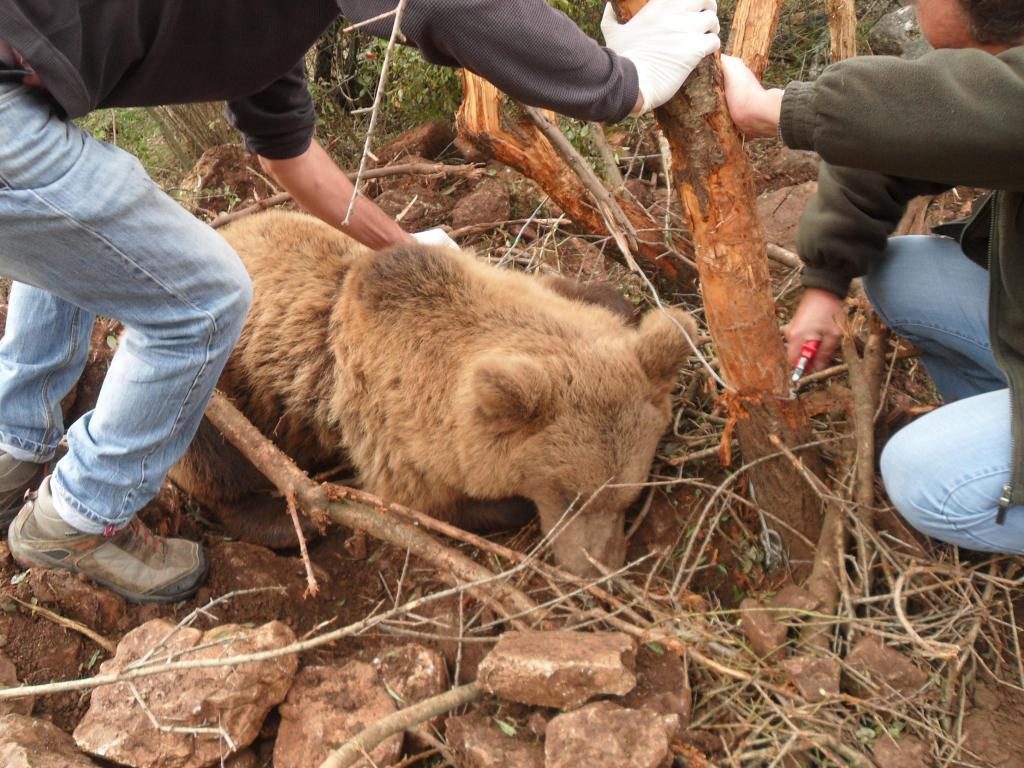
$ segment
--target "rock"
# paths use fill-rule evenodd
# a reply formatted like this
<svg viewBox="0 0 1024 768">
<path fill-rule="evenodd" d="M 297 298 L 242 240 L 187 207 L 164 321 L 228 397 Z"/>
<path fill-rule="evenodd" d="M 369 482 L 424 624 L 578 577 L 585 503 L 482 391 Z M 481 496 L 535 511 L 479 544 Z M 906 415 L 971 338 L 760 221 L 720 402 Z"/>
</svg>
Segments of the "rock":
<svg viewBox="0 0 1024 768">
<path fill-rule="evenodd" d="M 868 32 L 868 40 L 873 52 L 878 55 L 891 55 L 911 59 L 918 58 L 934 49 L 922 35 L 914 6 L 906 6 L 882 16 Z"/>
<path fill-rule="evenodd" d="M 618 702 L 626 708 L 648 710 L 662 716 L 677 716 L 680 730 L 674 736 L 681 736 L 689 725 L 692 711 L 692 695 L 683 659 L 675 653 L 664 651 L 657 652 L 643 644 L 638 651 L 636 659 L 637 686 Z"/>
<path fill-rule="evenodd" d="M 567 709 L 578 706 L 601 694 L 624 695 L 635 687 L 635 646 L 633 640 L 623 633 L 591 633 L 568 631 L 526 632 L 511 631 L 502 635 L 496 647 L 485 657 L 478 670 L 478 682 L 491 693 L 514 702 Z"/>
<path fill-rule="evenodd" d="M 432 121 L 420 125 L 404 133 L 375 149 L 374 154 L 377 160 L 370 165 L 374 167 L 398 163 L 415 162 L 407 156 L 416 156 L 431 161 L 439 156 L 456 138 L 451 125 L 445 121 Z"/>
<path fill-rule="evenodd" d="M 779 621 L 786 620 L 791 616 L 816 610 L 820 605 L 819 601 L 804 589 L 792 584 L 788 584 L 769 600 L 769 605 L 778 611 Z"/>
<path fill-rule="evenodd" d="M 853 674 L 849 674 L 848 688 L 854 694 L 863 697 L 888 694 L 893 690 L 905 696 L 917 693 L 929 682 L 930 676 L 927 672 L 917 667 L 908 657 L 896 650 L 886 646 L 877 637 L 864 637 L 856 643 L 846 658 L 846 663 Z"/>
<path fill-rule="evenodd" d="M 472 225 L 507 221 L 511 215 L 511 205 L 510 196 L 504 184 L 494 179 L 485 178 L 470 192 L 457 201 L 451 212 L 451 226 L 456 229 Z"/>
<path fill-rule="evenodd" d="M 918 738 L 907 735 L 894 739 L 883 733 L 872 745 L 872 755 L 879 768 L 929 768 L 933 765 L 927 745 Z"/>
<path fill-rule="evenodd" d="M 977 680 L 973 694 L 973 704 L 963 721 L 963 750 L 973 758 L 974 764 L 994 768 L 1024 768 L 1024 734 L 1019 726 L 1024 715 L 1024 697 L 1018 692 L 996 683 Z"/>
<path fill-rule="evenodd" d="M 399 221 L 407 231 L 414 232 L 438 226 L 446 218 L 448 202 L 447 197 L 424 184 L 410 185 L 402 189 L 387 189 L 375 198 L 375 202 L 391 217 Z"/>
<path fill-rule="evenodd" d="M 816 703 L 840 694 L 841 669 L 839 662 L 835 659 L 806 656 L 799 656 L 781 661 L 780 665 L 805 700 L 811 703 Z"/>
<path fill-rule="evenodd" d="M 69 618 L 79 622 L 101 633 L 119 633 L 126 628 L 126 602 L 113 592 L 67 571 L 52 569 L 32 569 L 26 579 L 33 596 L 42 604 Z"/>
<path fill-rule="evenodd" d="M 454 756 L 457 768 L 542 768 L 544 764 L 544 747 L 540 742 L 520 731 L 514 736 L 504 733 L 493 719 L 478 713 L 448 718 L 445 728 L 446 740 Z"/>
<path fill-rule="evenodd" d="M 396 705 L 380 681 L 374 666 L 360 661 L 350 661 L 342 667 L 313 666 L 304 668 L 297 676 L 285 702 L 279 708 L 281 721 L 274 750 L 274 768 L 305 768 L 319 765 L 338 747 L 367 727 L 396 711 Z M 373 765 L 383 767 L 393 764 L 401 756 L 403 735 L 397 732 L 369 753 Z M 360 768 L 367 768 L 372 764 L 363 759 L 355 764 Z"/>
<path fill-rule="evenodd" d="M 230 750 L 219 735 L 162 732 L 153 726 L 150 715 L 160 723 L 182 727 L 219 727 L 229 735 L 236 751 L 253 743 L 268 712 L 284 699 L 295 675 L 298 662 L 293 654 L 271 660 L 228 667 L 197 668 L 140 678 L 132 682 L 150 712 L 143 711 L 126 683 L 103 686 L 93 692 L 89 709 L 73 733 L 78 746 L 86 752 L 136 768 L 198 768 L 218 763 Z M 281 648 L 295 641 L 294 632 L 281 622 L 271 622 L 252 629 L 230 624 L 203 631 L 192 628 L 179 628 L 159 618 L 145 623 L 126 635 L 119 644 L 114 658 L 101 664 L 100 673 L 119 673 L 163 640 L 162 655 L 173 653 L 177 660 L 221 658 Z"/>
<path fill-rule="evenodd" d="M 545 743 L 545 768 L 660 768 L 670 766 L 672 758 L 669 749 L 670 736 L 679 726 L 673 717 L 671 723 L 651 711 L 625 709 L 611 702 L 601 701 L 555 717 L 548 725 Z"/>
<path fill-rule="evenodd" d="M 14 714 L 0 716 L 0 765 L 4 768 L 96 768 L 96 764 L 78 751 L 71 737 L 49 722 Z"/>
<path fill-rule="evenodd" d="M 443 656 L 454 677 L 454 683 L 459 685 L 476 681 L 479 664 L 493 646 L 482 642 L 462 642 L 465 632 L 464 623 L 471 620 L 480 624 L 489 624 L 497 618 L 491 610 L 474 604 L 468 605 L 462 604 L 462 598 L 456 595 L 449 598 L 433 601 L 423 606 L 419 613 L 429 622 L 429 631 L 437 637 L 436 646 Z"/>
<path fill-rule="evenodd" d="M 798 185 L 785 187 L 763 194 L 756 199 L 757 212 L 765 234 L 766 241 L 790 250 L 795 250 L 800 219 L 808 201 L 817 189 L 817 181 L 808 181 Z"/>
<path fill-rule="evenodd" d="M 0 700 L 0 715 L 15 714 L 27 716 L 31 714 L 35 700 L 32 696 L 25 698 Z M 17 676 L 17 671 L 15 665 L 4 654 L 0 652 L 0 689 L 18 687 L 21 683 Z"/>
<path fill-rule="evenodd" d="M 761 602 L 752 598 L 745 598 L 740 605 L 740 625 L 750 644 L 752 649 L 757 656 L 766 659 L 778 653 L 788 640 L 788 628 L 774 619 L 774 612 L 765 609 Z"/>
<path fill-rule="evenodd" d="M 373 662 L 380 680 L 393 697 L 398 695 L 397 707 L 404 708 L 442 693 L 449 688 L 449 676 L 444 657 L 438 652 L 417 644 L 409 644 L 385 652 Z M 412 739 L 410 747 L 419 751 L 430 747 L 425 740 L 417 738 L 414 731 L 408 731 L 406 737 Z M 440 715 L 432 720 L 424 722 L 417 727 L 434 729 L 440 733 L 444 724 L 444 716 Z"/>
</svg>

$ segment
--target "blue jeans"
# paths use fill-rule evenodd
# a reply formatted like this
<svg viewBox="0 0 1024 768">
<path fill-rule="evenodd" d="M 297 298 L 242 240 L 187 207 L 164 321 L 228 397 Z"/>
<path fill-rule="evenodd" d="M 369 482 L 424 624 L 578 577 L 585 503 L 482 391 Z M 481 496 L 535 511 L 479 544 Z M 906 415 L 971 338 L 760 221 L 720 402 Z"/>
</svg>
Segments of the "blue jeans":
<svg viewBox="0 0 1024 768">
<path fill-rule="evenodd" d="M 0 84 L 0 274 L 13 279 L 6 330 L 0 345 L 0 448 L 23 460 L 44 461 L 52 457 L 64 431 L 60 402 L 75 384 L 86 364 L 91 330 L 97 314 L 119 320 L 125 328 L 93 411 L 82 416 L 67 431 L 69 453 L 55 465 L 51 486 L 58 512 L 69 524 L 89 534 L 124 525 L 157 492 L 168 469 L 186 449 L 240 331 L 251 300 L 251 283 L 239 258 L 220 236 L 189 214 L 159 189 L 132 155 L 98 140 L 59 116 L 45 92 L 19 85 Z"/>
<path fill-rule="evenodd" d="M 976 551 L 1024 554 L 1024 506 L 1011 506 L 1004 525 L 996 524 L 998 500 L 1010 474 L 1011 442 L 1011 416 L 1006 379 L 993 360 L 988 337 L 988 277 L 986 271 L 966 258 L 955 241 L 935 236 L 892 237 L 883 261 L 864 281 L 865 290 L 874 308 L 890 328 L 920 349 L 923 363 L 946 403 L 898 432 L 887 442 L 881 457 L 881 472 L 890 500 L 910 525 L 934 538 Z"/>
</svg>

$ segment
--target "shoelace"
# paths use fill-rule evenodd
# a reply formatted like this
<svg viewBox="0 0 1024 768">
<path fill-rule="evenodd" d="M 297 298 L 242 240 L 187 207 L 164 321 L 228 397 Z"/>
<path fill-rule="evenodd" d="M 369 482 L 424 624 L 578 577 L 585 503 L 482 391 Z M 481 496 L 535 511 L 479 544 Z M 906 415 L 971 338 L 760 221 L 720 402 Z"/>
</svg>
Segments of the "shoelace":
<svg viewBox="0 0 1024 768">
<path fill-rule="evenodd" d="M 133 542 L 140 542 L 142 548 L 149 548 L 155 553 L 159 553 L 163 546 L 163 541 L 158 537 L 145 525 L 137 518 L 133 518 L 129 523 L 119 528 L 112 526 L 105 526 L 103 536 L 110 538 L 123 534 Z"/>
</svg>

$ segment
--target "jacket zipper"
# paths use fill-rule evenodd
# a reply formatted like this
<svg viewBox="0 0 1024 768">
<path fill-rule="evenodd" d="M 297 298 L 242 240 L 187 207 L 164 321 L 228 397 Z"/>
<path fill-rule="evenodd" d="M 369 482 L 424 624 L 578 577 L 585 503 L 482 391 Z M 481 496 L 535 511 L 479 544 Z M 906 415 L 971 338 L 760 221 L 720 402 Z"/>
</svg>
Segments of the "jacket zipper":
<svg viewBox="0 0 1024 768">
<path fill-rule="evenodd" d="M 999 197 L 997 191 L 993 193 L 992 210 L 988 248 L 988 265 L 990 276 L 994 274 L 993 253 L 996 245 Z M 1011 502 L 1013 489 L 1012 483 L 1008 481 L 1003 487 L 998 502 L 998 509 L 996 519 L 997 525 L 1004 525 Z M 1013 427 L 1013 405 L 1012 378 L 1007 374 L 1010 415 L 1010 447 L 1011 463 L 1015 454 L 1015 443 Z M 993 291 L 989 321 L 989 328 L 990 337 L 993 341 L 993 355 L 998 356 L 994 323 L 996 314 L 997 292 Z M 1010 477 L 1012 478 L 1013 468 L 1011 464 Z"/>
</svg>

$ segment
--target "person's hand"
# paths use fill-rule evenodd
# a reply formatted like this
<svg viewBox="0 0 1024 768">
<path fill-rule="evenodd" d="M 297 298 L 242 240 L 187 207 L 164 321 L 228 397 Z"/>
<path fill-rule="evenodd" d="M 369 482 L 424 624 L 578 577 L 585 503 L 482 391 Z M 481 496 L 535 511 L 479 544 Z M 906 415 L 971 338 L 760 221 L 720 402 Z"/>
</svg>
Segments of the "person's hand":
<svg viewBox="0 0 1024 768">
<path fill-rule="evenodd" d="M 605 8 L 601 28 L 607 47 L 622 57 L 632 61 L 637 71 L 642 105 L 639 111 L 646 111 L 660 106 L 674 96 L 692 71 L 704 57 L 718 50 L 720 45 L 716 0 L 651 0 L 626 23 L 620 24 L 610 3 Z"/>
<path fill-rule="evenodd" d="M 838 324 L 838 318 L 844 313 L 844 300 L 835 294 L 821 289 L 807 287 L 791 320 L 783 329 L 786 341 L 786 356 L 790 365 L 795 365 L 799 357 L 801 347 L 807 340 L 820 340 L 820 345 L 817 353 L 809 366 L 809 370 L 821 370 L 829 364 L 835 354 L 841 338 L 841 330 Z"/>
<path fill-rule="evenodd" d="M 742 60 L 736 57 L 722 55 L 721 60 L 726 102 L 733 120 L 739 130 L 749 138 L 774 137 L 778 131 L 783 93 L 782 89 L 765 89 Z"/>
<path fill-rule="evenodd" d="M 449 236 L 442 228 L 435 228 L 410 234 L 418 242 L 422 244 L 448 247 L 459 250 L 458 244 L 453 240 Z"/>
</svg>

